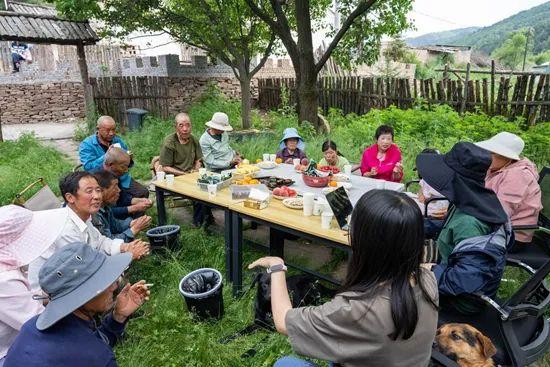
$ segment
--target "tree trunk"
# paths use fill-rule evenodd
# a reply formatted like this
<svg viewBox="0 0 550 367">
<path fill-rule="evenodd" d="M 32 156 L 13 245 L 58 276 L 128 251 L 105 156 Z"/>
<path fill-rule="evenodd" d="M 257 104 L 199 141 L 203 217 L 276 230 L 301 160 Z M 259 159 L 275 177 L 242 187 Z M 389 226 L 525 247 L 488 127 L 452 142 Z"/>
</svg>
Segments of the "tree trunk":
<svg viewBox="0 0 550 367">
<path fill-rule="evenodd" d="M 241 73 L 239 80 L 240 81 L 241 95 L 241 107 L 242 129 L 249 129 L 251 126 L 250 113 L 251 115 L 251 89 L 250 85 L 251 81 L 250 77 L 245 73 Z"/>
<path fill-rule="evenodd" d="M 317 74 L 315 71 L 315 64 L 300 68 L 300 72 L 296 74 L 299 119 L 300 123 L 307 121 L 313 125 L 317 130 L 319 129 L 318 112 L 318 99 L 317 78 Z"/>
</svg>

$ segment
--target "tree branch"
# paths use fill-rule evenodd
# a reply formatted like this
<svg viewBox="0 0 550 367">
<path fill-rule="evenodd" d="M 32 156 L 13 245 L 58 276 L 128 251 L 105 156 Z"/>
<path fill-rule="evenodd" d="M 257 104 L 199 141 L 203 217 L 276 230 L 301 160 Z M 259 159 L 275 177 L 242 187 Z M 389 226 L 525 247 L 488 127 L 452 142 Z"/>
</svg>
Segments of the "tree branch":
<svg viewBox="0 0 550 367">
<path fill-rule="evenodd" d="M 349 15 L 333 39 L 325 52 L 317 63 L 315 67 L 317 73 L 319 73 L 324 65 L 330 57 L 332 53 L 340 41 L 348 30 L 352 25 L 357 18 L 369 10 L 376 2 L 376 0 L 369 0 L 363 2 L 359 4 L 355 10 L 351 13 Z"/>
<path fill-rule="evenodd" d="M 271 37 L 268 45 L 265 50 L 263 55 L 260 61 L 256 66 L 249 74 L 250 78 L 252 78 L 264 65 L 268 58 L 271 54 L 274 43 L 275 43 L 276 37 L 275 33 L 271 33 Z"/>
</svg>

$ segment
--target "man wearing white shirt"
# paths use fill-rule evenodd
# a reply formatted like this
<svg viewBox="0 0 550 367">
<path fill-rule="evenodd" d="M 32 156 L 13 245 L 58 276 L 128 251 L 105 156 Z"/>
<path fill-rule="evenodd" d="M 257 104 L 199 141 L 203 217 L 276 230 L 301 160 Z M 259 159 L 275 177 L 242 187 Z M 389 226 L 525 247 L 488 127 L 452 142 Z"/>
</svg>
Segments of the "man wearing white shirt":
<svg viewBox="0 0 550 367">
<path fill-rule="evenodd" d="M 119 239 L 114 240 L 104 236 L 94 227 L 91 221 L 91 216 L 99 211 L 101 206 L 102 194 L 101 188 L 94 177 L 89 172 L 74 172 L 60 180 L 60 189 L 67 206 L 68 216 L 61 233 L 50 247 L 38 258 L 29 264 L 29 270 L 28 277 L 32 290 L 39 289 L 38 274 L 41 267 L 52 254 L 59 249 L 69 244 L 77 242 L 83 242 L 108 255 L 113 255 L 123 252 L 131 252 L 134 260 L 139 259 L 149 253 L 149 247 L 147 243 L 140 240 L 136 240 L 129 243 L 124 243 Z"/>
</svg>

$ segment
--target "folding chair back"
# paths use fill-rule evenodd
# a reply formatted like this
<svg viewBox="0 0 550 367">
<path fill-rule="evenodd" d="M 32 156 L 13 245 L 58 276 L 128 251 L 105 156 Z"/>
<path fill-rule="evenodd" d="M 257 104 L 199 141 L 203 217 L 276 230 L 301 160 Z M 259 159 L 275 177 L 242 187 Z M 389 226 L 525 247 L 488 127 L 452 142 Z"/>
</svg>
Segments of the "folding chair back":
<svg viewBox="0 0 550 367">
<path fill-rule="evenodd" d="M 38 180 L 34 182 L 29 185 L 18 194 L 16 196 L 14 203 L 22 206 L 32 211 L 37 211 L 44 210 L 53 209 L 61 207 L 62 203 L 60 199 L 56 196 L 50 188 L 45 182 L 43 178 L 39 178 Z M 25 193 L 26 193 L 39 184 L 43 186 L 38 191 L 28 199 L 23 198 Z"/>
</svg>

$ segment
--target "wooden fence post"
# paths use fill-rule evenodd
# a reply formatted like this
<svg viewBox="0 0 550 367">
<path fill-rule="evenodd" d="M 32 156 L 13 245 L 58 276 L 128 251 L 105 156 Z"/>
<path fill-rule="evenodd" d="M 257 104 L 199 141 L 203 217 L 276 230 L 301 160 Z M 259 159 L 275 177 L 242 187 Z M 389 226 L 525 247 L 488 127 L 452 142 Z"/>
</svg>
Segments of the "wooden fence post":
<svg viewBox="0 0 550 367">
<path fill-rule="evenodd" d="M 490 110 L 490 114 L 493 115 L 495 114 L 495 104 L 494 106 L 495 98 L 494 100 L 495 92 L 495 61 L 491 59 L 491 83 Z"/>
<path fill-rule="evenodd" d="M 460 108 L 460 112 L 461 116 L 464 113 L 468 96 L 468 86 L 470 74 L 470 63 L 468 63 L 466 69 L 466 74 L 465 81 L 464 85 L 463 96 Z"/>
</svg>

